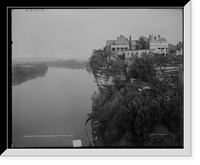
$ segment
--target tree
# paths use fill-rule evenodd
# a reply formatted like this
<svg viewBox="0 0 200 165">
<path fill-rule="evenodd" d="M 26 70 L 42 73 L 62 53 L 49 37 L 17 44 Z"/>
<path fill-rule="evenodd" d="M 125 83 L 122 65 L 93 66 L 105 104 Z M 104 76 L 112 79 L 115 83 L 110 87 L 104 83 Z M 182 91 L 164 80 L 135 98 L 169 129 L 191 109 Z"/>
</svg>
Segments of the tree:
<svg viewBox="0 0 200 165">
<path fill-rule="evenodd" d="M 183 46 L 183 44 L 180 40 L 179 42 L 176 46 L 177 50 L 181 50 Z"/>
<path fill-rule="evenodd" d="M 136 43 L 136 49 L 135 47 L 136 50 L 141 49 L 149 49 L 149 43 L 145 38 L 144 36 L 140 36 L 140 37 Z"/>
<path fill-rule="evenodd" d="M 109 52 L 102 50 L 94 50 L 90 62 L 91 67 L 93 70 L 94 76 L 100 77 L 103 75 L 106 77 L 113 76 L 113 84 L 104 87 L 105 90 L 100 90 L 92 95 L 92 111 L 89 115 L 92 119 L 92 126 L 97 120 L 99 125 L 97 129 L 95 126 L 95 136 L 99 138 L 94 142 L 96 146 L 102 147 L 141 147 L 164 146 L 183 146 L 183 88 L 178 84 L 172 84 L 167 81 L 158 82 L 155 78 L 155 70 L 153 66 L 154 59 L 143 55 L 142 58 L 135 59 L 135 60 L 128 70 L 127 67 L 122 61 L 112 61 L 108 60 L 109 56 Z M 133 82 L 130 81 L 131 78 L 135 78 Z M 147 86 L 150 88 L 142 88 Z"/>
<path fill-rule="evenodd" d="M 151 82 L 155 81 L 155 75 L 156 77 L 155 72 L 156 74 L 155 69 L 153 66 L 153 59 L 151 58 L 146 58 L 145 53 L 144 53 L 142 58 L 136 58 L 134 64 L 133 62 L 129 69 L 129 73 L 131 76 L 132 77 L 137 79 L 139 78 L 143 81 L 147 81 Z"/>
<path fill-rule="evenodd" d="M 89 60 L 90 66 L 92 68 L 94 76 L 96 80 L 97 83 L 98 81 L 99 80 L 104 79 L 104 82 L 109 81 L 109 78 L 113 78 L 114 80 L 118 80 L 118 81 L 123 82 L 124 80 L 128 80 L 127 79 L 127 75 L 126 68 L 127 70 L 127 65 L 124 61 L 120 60 L 115 61 L 109 60 L 110 56 L 111 56 L 111 52 L 104 47 L 103 49 L 95 50 L 94 49 L 92 55 Z M 107 88 L 107 85 L 101 84 L 99 87 Z M 123 79 L 125 79 L 122 81 L 121 81 L 121 78 L 124 77 Z M 107 84 L 106 82 L 105 84 Z"/>
</svg>

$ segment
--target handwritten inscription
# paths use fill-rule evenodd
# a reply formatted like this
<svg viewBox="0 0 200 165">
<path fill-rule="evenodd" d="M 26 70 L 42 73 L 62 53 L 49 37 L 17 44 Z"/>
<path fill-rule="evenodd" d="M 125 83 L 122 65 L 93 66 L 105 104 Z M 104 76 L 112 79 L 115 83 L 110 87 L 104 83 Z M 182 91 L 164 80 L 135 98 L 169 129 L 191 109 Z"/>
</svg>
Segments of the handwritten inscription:
<svg viewBox="0 0 200 165">
<path fill-rule="evenodd" d="M 73 135 L 25 135 L 22 137 L 26 138 L 30 138 L 43 137 L 47 138 L 48 137 L 73 137 Z"/>
<path fill-rule="evenodd" d="M 28 12 L 40 12 L 40 11 L 44 12 L 44 9 L 25 9 L 27 13 Z"/>
</svg>

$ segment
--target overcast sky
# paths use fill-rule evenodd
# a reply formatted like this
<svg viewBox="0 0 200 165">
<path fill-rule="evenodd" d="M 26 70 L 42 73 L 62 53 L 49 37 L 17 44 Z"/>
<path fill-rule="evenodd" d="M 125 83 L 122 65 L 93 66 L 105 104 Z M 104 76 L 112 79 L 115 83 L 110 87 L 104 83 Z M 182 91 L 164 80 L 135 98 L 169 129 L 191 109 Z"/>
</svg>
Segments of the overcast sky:
<svg viewBox="0 0 200 165">
<path fill-rule="evenodd" d="M 91 54 L 93 49 L 99 49 L 106 45 L 106 40 L 116 39 L 119 35 L 123 35 L 126 37 L 132 36 L 132 39 L 137 39 L 142 35 L 147 37 L 151 34 L 156 35 L 160 35 L 165 38 L 169 43 L 176 44 L 180 41 L 182 41 L 182 9 L 46 9 L 35 12 L 23 9 L 12 10 L 12 39 L 13 43 L 12 50 L 12 57 L 34 57 L 39 56 L 48 57 L 52 56 L 57 57 L 76 58 Z"/>
</svg>

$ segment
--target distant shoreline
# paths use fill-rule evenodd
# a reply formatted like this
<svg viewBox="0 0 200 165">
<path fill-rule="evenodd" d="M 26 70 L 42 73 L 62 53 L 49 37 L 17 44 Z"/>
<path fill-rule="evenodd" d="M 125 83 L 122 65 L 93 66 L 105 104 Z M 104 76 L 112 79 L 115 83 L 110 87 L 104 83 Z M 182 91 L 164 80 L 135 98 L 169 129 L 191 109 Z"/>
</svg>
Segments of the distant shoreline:
<svg viewBox="0 0 200 165">
<path fill-rule="evenodd" d="M 42 61 L 44 60 L 40 61 L 32 60 L 29 59 L 28 61 L 18 60 L 16 60 L 12 61 L 12 66 L 17 65 L 22 65 L 27 63 L 34 64 L 44 63 L 49 67 L 62 67 L 72 69 L 85 69 L 89 72 L 92 72 L 92 68 L 91 70 L 90 65 L 88 59 L 83 60 L 71 59 L 65 59 L 49 61 L 50 60 Z"/>
<path fill-rule="evenodd" d="M 13 64 L 12 67 L 12 84 L 15 85 L 19 84 L 26 81 L 30 79 L 33 79 L 39 76 L 44 76 L 46 73 L 48 69 L 48 68 L 47 64 L 43 63 L 25 63 L 21 64 Z"/>
</svg>

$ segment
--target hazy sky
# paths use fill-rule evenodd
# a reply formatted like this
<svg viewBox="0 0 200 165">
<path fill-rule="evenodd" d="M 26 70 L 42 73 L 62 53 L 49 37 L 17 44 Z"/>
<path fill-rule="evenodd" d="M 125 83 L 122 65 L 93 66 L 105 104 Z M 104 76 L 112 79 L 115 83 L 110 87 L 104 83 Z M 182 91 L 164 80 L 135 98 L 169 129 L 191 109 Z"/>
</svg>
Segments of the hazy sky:
<svg viewBox="0 0 200 165">
<path fill-rule="evenodd" d="M 147 37 L 151 34 L 156 35 L 160 34 L 161 36 L 166 38 L 169 43 L 176 44 L 180 41 L 182 41 L 182 9 L 46 9 L 35 12 L 23 9 L 14 9 L 12 12 L 12 39 L 13 43 L 12 50 L 12 57 L 34 57 L 38 56 L 49 57 L 64 57 L 75 58 L 91 54 L 93 49 L 99 49 L 106 45 L 106 40 L 116 39 L 119 35 L 123 35 L 126 37 L 132 36 L 132 39 L 137 39 L 142 35 Z"/>
</svg>

